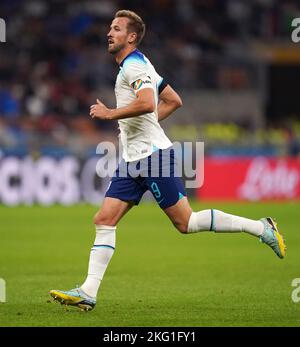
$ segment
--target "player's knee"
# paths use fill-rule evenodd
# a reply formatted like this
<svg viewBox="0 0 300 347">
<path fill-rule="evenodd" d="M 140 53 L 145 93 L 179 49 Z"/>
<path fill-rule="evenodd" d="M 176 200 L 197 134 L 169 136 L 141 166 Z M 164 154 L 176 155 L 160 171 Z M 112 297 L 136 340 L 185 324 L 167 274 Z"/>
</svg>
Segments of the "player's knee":
<svg viewBox="0 0 300 347">
<path fill-rule="evenodd" d="M 101 220 L 103 220 L 97 215 L 99 214 L 96 214 L 93 219 L 93 223 L 96 225 L 100 225 L 101 224 Z"/>
<path fill-rule="evenodd" d="M 183 234 L 187 234 L 188 230 L 187 224 L 185 223 L 180 222 L 178 223 L 174 223 L 175 226 L 178 231 Z"/>
<path fill-rule="evenodd" d="M 107 216 L 102 215 L 98 213 L 94 216 L 94 217 L 93 221 L 95 225 L 103 225 L 112 226 L 114 225 L 112 219 Z"/>
</svg>

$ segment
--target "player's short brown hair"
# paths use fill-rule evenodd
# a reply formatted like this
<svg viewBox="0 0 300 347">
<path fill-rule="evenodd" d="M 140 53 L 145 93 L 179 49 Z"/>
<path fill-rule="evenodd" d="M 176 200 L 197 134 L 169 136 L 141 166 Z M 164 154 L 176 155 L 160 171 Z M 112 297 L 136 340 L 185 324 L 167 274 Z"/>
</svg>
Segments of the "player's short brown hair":
<svg viewBox="0 0 300 347">
<path fill-rule="evenodd" d="M 134 32 L 138 35 L 137 36 L 135 43 L 137 47 L 138 46 L 142 40 L 145 34 L 145 25 L 141 17 L 134 12 L 129 10 L 120 10 L 115 14 L 115 18 L 124 17 L 129 19 L 129 23 L 128 24 L 127 29 L 130 33 Z"/>
</svg>

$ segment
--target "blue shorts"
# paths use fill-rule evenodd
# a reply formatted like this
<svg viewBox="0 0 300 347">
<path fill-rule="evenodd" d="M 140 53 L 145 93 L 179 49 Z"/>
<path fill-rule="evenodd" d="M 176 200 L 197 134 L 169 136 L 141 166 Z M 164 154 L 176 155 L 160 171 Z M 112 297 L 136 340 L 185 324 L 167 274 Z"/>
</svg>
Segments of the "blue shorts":
<svg viewBox="0 0 300 347">
<path fill-rule="evenodd" d="M 133 202 L 138 205 L 143 195 L 147 190 L 151 191 L 156 201 L 162 209 L 172 206 L 179 200 L 185 196 L 186 194 L 182 180 L 180 176 L 179 170 L 173 147 L 163 150 L 159 149 L 146 158 L 133 162 L 129 162 L 121 161 L 111 181 L 105 196 L 119 199 L 123 201 Z"/>
</svg>

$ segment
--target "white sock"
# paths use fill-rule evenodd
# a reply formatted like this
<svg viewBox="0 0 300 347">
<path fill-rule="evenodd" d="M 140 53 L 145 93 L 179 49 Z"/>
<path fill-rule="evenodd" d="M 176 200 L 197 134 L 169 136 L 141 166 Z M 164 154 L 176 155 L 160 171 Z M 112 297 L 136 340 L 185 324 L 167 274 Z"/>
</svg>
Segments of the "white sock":
<svg viewBox="0 0 300 347">
<path fill-rule="evenodd" d="M 116 226 L 96 225 L 96 235 L 95 242 L 91 250 L 89 261 L 88 272 L 87 278 L 81 287 L 82 290 L 88 295 L 95 298 L 97 295 L 98 290 L 107 267 L 112 256 L 114 252 L 115 246 L 115 234 Z"/>
<path fill-rule="evenodd" d="M 189 222 L 188 227 L 188 233 L 193 233 L 201 231 L 229 232 L 246 232 L 250 234 L 254 235 L 258 237 L 263 233 L 264 227 L 262 222 L 258 220 L 253 220 L 225 213 L 221 211 L 213 209 L 196 212 L 192 212 Z"/>
</svg>

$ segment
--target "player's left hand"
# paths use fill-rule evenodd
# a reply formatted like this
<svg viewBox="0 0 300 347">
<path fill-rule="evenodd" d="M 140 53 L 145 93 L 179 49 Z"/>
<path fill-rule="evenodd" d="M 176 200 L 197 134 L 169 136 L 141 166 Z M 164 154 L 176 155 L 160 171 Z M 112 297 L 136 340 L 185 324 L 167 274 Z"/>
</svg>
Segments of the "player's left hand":
<svg viewBox="0 0 300 347">
<path fill-rule="evenodd" d="M 108 109 L 98 98 L 97 100 L 97 104 L 92 105 L 90 108 L 90 116 L 93 118 L 97 118 L 105 120 L 111 119 L 109 117 L 110 113 L 110 109 Z"/>
</svg>

